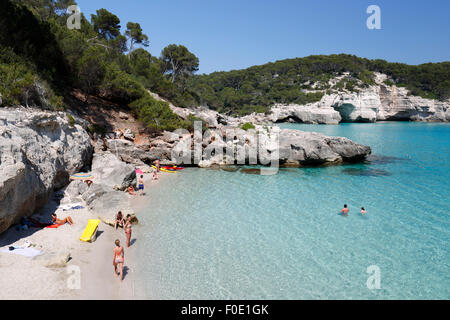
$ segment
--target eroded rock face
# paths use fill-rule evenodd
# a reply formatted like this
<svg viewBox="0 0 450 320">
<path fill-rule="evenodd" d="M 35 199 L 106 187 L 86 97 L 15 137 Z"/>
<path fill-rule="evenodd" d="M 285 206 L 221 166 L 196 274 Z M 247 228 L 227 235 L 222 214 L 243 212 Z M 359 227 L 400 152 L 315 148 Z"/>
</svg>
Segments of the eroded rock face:
<svg viewBox="0 0 450 320">
<path fill-rule="evenodd" d="M 100 153 L 96 153 L 93 158 L 92 163 L 92 174 L 95 178 L 93 186 L 100 184 L 114 189 L 124 190 L 136 182 L 136 174 L 134 166 L 123 162 L 113 154 L 109 152 L 104 152 Z"/>
<path fill-rule="evenodd" d="M 310 124 L 338 124 L 342 119 L 340 113 L 331 107 L 321 107 L 317 104 L 301 105 L 290 104 L 292 105 L 276 105 L 272 108 L 272 112 L 268 117 L 269 120 L 273 122 L 284 122 L 289 121 L 305 123 Z"/>
<path fill-rule="evenodd" d="M 36 210 L 44 205 L 53 191 L 66 185 L 69 181 L 69 176 L 81 170 L 84 166 L 89 164 L 92 156 L 92 146 L 87 132 L 78 124 L 70 125 L 67 114 L 60 112 L 46 112 L 39 110 L 20 108 L 6 108 L 0 110 L 0 233 L 4 231 L 12 224 L 24 216 L 32 214 Z"/>
<path fill-rule="evenodd" d="M 423 121 L 441 121 L 446 122 L 450 121 L 450 101 L 445 102 L 408 95 L 408 91 L 404 88 L 400 88 L 395 86 L 380 86 L 379 95 L 382 106 L 377 113 L 377 120 L 400 120 Z"/>
<path fill-rule="evenodd" d="M 295 130 L 280 129 L 276 127 L 267 127 L 257 126 L 256 129 L 246 131 L 235 127 L 224 127 L 219 130 L 206 133 L 202 140 L 195 142 L 202 148 L 201 159 L 187 158 L 189 160 L 198 160 L 198 167 L 209 168 L 216 166 L 225 166 L 235 164 L 242 165 L 246 164 L 303 166 L 304 165 L 338 164 L 344 162 L 354 162 L 363 161 L 371 152 L 370 147 L 361 145 L 346 138 L 326 136 L 318 133 Z M 178 151 L 180 145 L 185 151 L 193 146 L 186 141 L 182 141 L 173 149 Z"/>
<path fill-rule="evenodd" d="M 354 142 L 349 139 L 341 137 L 330 137 L 319 133 L 311 132 L 305 132 L 297 130 L 280 130 L 280 161 L 283 163 L 293 163 L 297 162 L 301 165 L 314 165 L 331 163 L 352 162 L 363 161 L 371 152 L 370 147 L 361 145 Z"/>
<path fill-rule="evenodd" d="M 277 105 L 273 106 L 269 115 L 255 114 L 248 117 L 247 121 L 256 123 L 265 121 L 278 122 L 285 122 L 290 121 L 303 123 L 326 124 L 336 124 L 340 122 L 365 122 L 388 121 L 431 121 L 446 122 L 450 121 L 450 101 L 445 102 L 413 96 L 408 94 L 408 90 L 404 88 L 393 86 L 387 86 L 383 84 L 378 84 L 353 93 L 344 92 L 336 94 L 330 94 L 324 95 L 320 102 L 304 105 Z"/>
</svg>

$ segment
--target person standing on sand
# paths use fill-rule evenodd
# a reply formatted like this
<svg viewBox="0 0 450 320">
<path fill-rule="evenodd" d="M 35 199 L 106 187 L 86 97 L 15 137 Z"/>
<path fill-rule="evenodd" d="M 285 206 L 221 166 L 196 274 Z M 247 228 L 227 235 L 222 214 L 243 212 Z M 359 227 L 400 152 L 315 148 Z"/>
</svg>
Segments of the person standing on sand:
<svg viewBox="0 0 450 320">
<path fill-rule="evenodd" d="M 124 248 L 120 245 L 120 241 L 118 239 L 114 241 L 116 246 L 113 251 L 114 252 L 113 259 L 114 273 L 115 271 L 116 276 L 120 276 L 120 280 L 122 283 L 123 279 L 123 274 L 124 254 Z M 119 272 L 117 272 L 117 267 L 119 267 Z"/>
<path fill-rule="evenodd" d="M 126 218 L 126 222 L 124 226 L 125 234 L 126 232 L 127 245 L 128 249 L 130 247 L 130 243 L 132 231 L 131 215 L 129 213 Z"/>
<path fill-rule="evenodd" d="M 349 210 L 347 207 L 347 204 L 344 204 L 344 208 L 339 212 L 342 213 L 343 216 L 348 216 Z"/>
<path fill-rule="evenodd" d="M 143 175 L 141 175 L 139 179 L 138 184 L 139 184 L 138 189 L 141 195 L 143 195 L 144 191 L 144 184 Z"/>
<path fill-rule="evenodd" d="M 157 159 L 154 161 L 155 167 L 156 165 L 157 172 L 160 172 L 160 161 L 161 160 Z"/>
</svg>

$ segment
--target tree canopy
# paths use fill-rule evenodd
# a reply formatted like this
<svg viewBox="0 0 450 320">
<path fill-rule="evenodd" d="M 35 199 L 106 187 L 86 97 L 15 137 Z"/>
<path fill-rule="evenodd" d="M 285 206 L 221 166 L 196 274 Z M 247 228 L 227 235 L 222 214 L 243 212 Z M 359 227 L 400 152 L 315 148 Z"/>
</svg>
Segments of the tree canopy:
<svg viewBox="0 0 450 320">
<path fill-rule="evenodd" d="M 131 53 L 133 51 L 135 43 L 136 44 L 140 44 L 145 47 L 149 47 L 149 43 L 148 36 L 144 34 L 142 29 L 139 23 L 128 22 L 127 24 L 127 28 L 125 32 L 125 34 L 130 42 L 129 52 Z"/>
<path fill-rule="evenodd" d="M 161 57 L 163 70 L 164 74 L 168 75 L 173 83 L 184 79 L 192 75 L 196 71 L 198 70 L 199 64 L 199 59 L 184 46 L 180 45 L 171 44 L 162 50 Z"/>
<path fill-rule="evenodd" d="M 374 83 L 374 72 L 386 73 L 392 80 L 392 84 L 408 88 L 413 95 L 418 95 L 423 97 L 443 100 L 450 97 L 450 62 L 432 63 L 415 66 L 397 63 L 392 63 L 382 60 L 370 60 L 351 55 L 342 54 L 338 55 L 321 55 L 292 59 L 288 59 L 240 70 L 235 70 L 227 72 L 215 72 L 208 75 L 198 75 L 191 78 L 188 84 L 188 89 L 196 93 L 200 103 L 205 104 L 221 112 L 241 115 L 253 112 L 265 112 L 275 103 L 291 103 L 304 104 L 320 100 L 324 94 L 345 90 L 355 92 Z M 330 80 L 339 76 L 343 78 L 338 83 L 332 84 Z"/>
<path fill-rule="evenodd" d="M 96 11 L 97 14 L 91 14 L 91 19 L 94 30 L 104 38 L 108 40 L 114 39 L 120 35 L 120 19 L 115 15 L 103 8 Z"/>
</svg>

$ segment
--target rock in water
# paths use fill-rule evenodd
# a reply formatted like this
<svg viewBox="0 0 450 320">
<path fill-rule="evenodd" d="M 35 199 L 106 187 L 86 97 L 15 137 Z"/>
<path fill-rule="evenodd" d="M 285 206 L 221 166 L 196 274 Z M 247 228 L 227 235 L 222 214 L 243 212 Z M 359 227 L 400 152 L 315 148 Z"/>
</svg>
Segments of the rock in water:
<svg viewBox="0 0 450 320">
<path fill-rule="evenodd" d="M 32 109 L 6 108 L 0 110 L 0 233 L 4 231 L 12 224 L 19 221 L 21 217 L 31 214 L 46 203 L 54 189 L 61 188 L 69 182 L 69 176 L 77 172 L 91 161 L 93 150 L 88 133 L 78 124 L 71 125 L 65 112 L 49 112 Z"/>
</svg>

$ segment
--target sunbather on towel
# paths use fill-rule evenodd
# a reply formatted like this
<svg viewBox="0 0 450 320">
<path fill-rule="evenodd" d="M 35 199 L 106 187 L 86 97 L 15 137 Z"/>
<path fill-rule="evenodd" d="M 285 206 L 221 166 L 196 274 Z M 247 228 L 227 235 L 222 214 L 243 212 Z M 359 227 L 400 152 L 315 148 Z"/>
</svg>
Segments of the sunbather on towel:
<svg viewBox="0 0 450 320">
<path fill-rule="evenodd" d="M 62 225 L 66 223 L 70 224 L 68 225 L 73 225 L 74 223 L 71 217 L 69 216 L 62 220 L 57 218 L 57 215 L 54 213 L 52 213 L 52 222 L 55 224 Z"/>
</svg>

